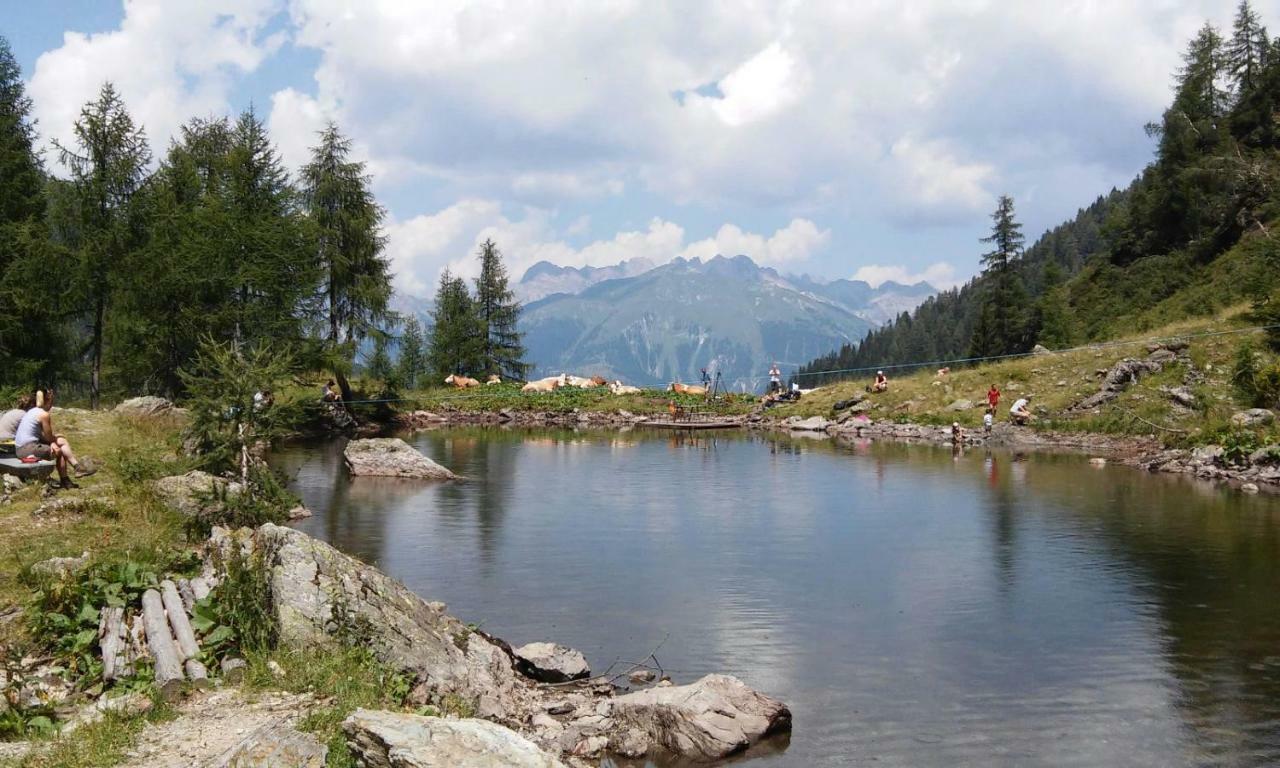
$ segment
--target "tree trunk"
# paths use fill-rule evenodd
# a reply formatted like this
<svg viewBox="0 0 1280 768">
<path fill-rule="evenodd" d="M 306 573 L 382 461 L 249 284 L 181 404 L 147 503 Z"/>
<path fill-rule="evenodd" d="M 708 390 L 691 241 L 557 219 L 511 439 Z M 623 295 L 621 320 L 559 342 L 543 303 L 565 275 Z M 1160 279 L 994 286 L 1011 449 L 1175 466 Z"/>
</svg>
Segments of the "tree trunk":
<svg viewBox="0 0 1280 768">
<path fill-rule="evenodd" d="M 171 633 L 169 622 L 165 615 L 165 611 L 161 594 L 154 589 L 149 589 L 144 593 L 142 601 L 148 648 L 154 661 L 154 674 L 157 687 L 165 699 L 172 700 L 180 693 L 184 677 L 182 657 Z"/>
<path fill-rule="evenodd" d="M 103 334 L 103 325 L 105 313 L 105 303 L 104 299 L 98 299 L 96 303 L 92 334 L 92 361 L 91 384 L 91 410 L 98 410 L 100 403 L 100 379 L 102 356 Z"/>
<path fill-rule="evenodd" d="M 134 673 L 130 664 L 123 608 L 117 607 L 105 607 L 100 610 L 99 643 L 102 652 L 103 668 L 102 676 L 105 683 L 130 676 Z"/>
<path fill-rule="evenodd" d="M 161 593 L 162 603 L 179 650 L 184 661 L 195 658 L 199 655 L 200 650 L 181 598 L 175 584 L 169 580 L 164 580 L 161 584 Z"/>
</svg>

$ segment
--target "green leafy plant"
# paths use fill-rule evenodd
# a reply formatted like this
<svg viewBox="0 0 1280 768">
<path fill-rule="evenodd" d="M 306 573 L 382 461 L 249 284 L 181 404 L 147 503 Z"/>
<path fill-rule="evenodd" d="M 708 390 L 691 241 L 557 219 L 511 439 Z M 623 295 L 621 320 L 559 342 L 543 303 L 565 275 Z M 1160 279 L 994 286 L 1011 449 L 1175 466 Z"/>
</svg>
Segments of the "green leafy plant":
<svg viewBox="0 0 1280 768">
<path fill-rule="evenodd" d="M 267 565 L 268 553 L 264 553 L 260 545 L 250 554 L 245 554 L 239 546 L 231 546 L 226 554 L 215 555 L 215 562 L 219 563 L 224 574 L 223 580 L 211 594 L 194 605 L 192 620 L 193 628 L 202 635 L 202 649 L 207 661 L 212 662 L 230 655 L 269 651 L 275 647 L 278 634 L 274 613 Z"/>
</svg>

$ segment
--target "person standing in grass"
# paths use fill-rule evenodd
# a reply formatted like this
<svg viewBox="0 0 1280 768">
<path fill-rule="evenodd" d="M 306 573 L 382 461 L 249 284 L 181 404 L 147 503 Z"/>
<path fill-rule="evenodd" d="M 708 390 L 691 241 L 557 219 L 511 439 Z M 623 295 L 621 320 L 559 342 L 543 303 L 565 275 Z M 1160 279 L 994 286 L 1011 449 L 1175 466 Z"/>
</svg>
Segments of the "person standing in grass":
<svg viewBox="0 0 1280 768">
<path fill-rule="evenodd" d="M 987 398 L 990 410 L 994 412 L 998 406 L 1001 395 L 1000 391 L 994 383 L 992 383 L 987 393 Z"/>
</svg>

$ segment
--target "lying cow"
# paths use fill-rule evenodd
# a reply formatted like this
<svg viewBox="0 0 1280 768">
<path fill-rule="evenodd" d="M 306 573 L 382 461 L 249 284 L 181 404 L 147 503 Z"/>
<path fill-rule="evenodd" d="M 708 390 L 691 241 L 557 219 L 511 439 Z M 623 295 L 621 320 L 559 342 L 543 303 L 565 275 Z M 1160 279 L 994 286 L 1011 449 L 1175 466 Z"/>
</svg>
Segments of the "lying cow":
<svg viewBox="0 0 1280 768">
<path fill-rule="evenodd" d="M 555 376 L 529 382 L 524 385 L 521 389 L 522 392 L 551 392 L 564 385 L 564 376 Z"/>
<path fill-rule="evenodd" d="M 605 384 L 605 380 L 599 377 L 591 378 L 587 378 L 571 375 L 561 375 L 565 382 L 562 386 L 572 386 L 586 389 L 601 386 Z"/>
<path fill-rule="evenodd" d="M 637 387 L 623 384 L 619 381 L 615 381 L 608 386 L 613 395 L 620 395 L 639 394 L 642 390 Z"/>
<path fill-rule="evenodd" d="M 678 382 L 674 382 L 669 385 L 668 391 L 681 394 L 698 395 L 704 395 L 708 392 L 706 386 L 690 385 L 686 385 Z"/>
<path fill-rule="evenodd" d="M 478 380 L 464 376 L 455 374 L 450 374 L 444 381 L 445 384 L 451 384 L 456 388 L 463 389 L 480 386 L 480 382 Z"/>
<path fill-rule="evenodd" d="M 502 380 L 499 375 L 495 374 L 490 374 L 484 384 L 489 385 L 501 384 Z"/>
</svg>

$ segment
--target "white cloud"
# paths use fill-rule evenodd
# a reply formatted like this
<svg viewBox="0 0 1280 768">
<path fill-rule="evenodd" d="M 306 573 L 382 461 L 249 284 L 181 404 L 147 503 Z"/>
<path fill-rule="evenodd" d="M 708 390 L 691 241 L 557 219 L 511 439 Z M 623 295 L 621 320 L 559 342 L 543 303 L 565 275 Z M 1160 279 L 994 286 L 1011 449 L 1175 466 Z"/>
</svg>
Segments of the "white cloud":
<svg viewBox="0 0 1280 768">
<path fill-rule="evenodd" d="M 638 257 L 660 265 L 676 257 L 709 259 L 717 255 L 746 255 L 762 264 L 791 265 L 805 261 L 827 244 L 830 234 L 807 219 L 796 219 L 766 237 L 726 223 L 711 237 L 687 243 L 682 226 L 654 217 L 644 229 L 617 232 L 611 238 L 596 240 L 578 249 L 568 245 L 556 228 L 550 211 L 524 207 L 517 218 L 506 215 L 497 200 L 466 199 L 437 212 L 388 223 L 388 251 L 400 290 L 416 295 L 432 295 L 441 269 L 472 278 L 478 269 L 475 254 L 479 244 L 488 238 L 495 241 L 504 255 L 510 274 L 517 280 L 531 265 L 544 260 L 565 266 L 607 266 Z M 572 222 L 563 233 L 567 235 L 583 228 L 582 220 Z"/>
<path fill-rule="evenodd" d="M 253 71 L 285 41 L 281 34 L 263 36 L 268 21 L 284 6 L 277 0 L 225 0 L 195 4 L 179 4 L 156 0 L 135 0 L 125 3 L 125 16 L 118 30 L 92 34 L 66 31 L 62 46 L 39 56 L 28 87 L 43 136 L 70 144 L 73 123 L 85 103 L 95 98 L 103 81 L 113 81 L 135 120 L 145 127 L 154 151 L 159 155 L 181 124 L 191 118 L 231 112 L 229 96 L 237 76 Z"/>
<path fill-rule="evenodd" d="M 717 85 L 723 96 L 709 98 L 711 108 L 720 119 L 730 126 L 738 126 L 764 118 L 793 104 L 799 99 L 806 84 L 799 70 L 798 62 L 778 42 L 774 42 L 724 77 Z"/>
<path fill-rule="evenodd" d="M 935 262 L 919 272 L 914 272 L 900 265 L 891 266 L 874 264 L 860 267 L 853 275 L 851 279 L 865 281 L 874 288 L 888 281 L 909 285 L 924 281 L 936 288 L 945 289 L 954 287 L 962 281 L 957 278 L 954 266 L 946 262 Z"/>
</svg>

